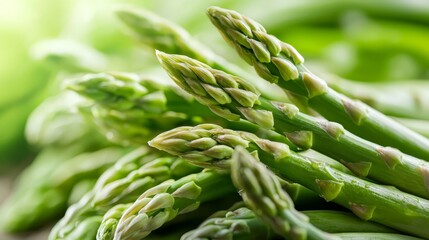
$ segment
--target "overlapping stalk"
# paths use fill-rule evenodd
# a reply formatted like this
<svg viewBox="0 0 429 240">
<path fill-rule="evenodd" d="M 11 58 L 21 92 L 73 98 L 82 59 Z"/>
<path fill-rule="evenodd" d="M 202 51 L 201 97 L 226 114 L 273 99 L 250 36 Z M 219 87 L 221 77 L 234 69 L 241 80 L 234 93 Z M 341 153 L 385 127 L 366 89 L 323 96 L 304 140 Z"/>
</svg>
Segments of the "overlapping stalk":
<svg viewBox="0 0 429 240">
<path fill-rule="evenodd" d="M 119 158 L 128 151 L 118 147 L 110 147 L 91 152 L 85 152 L 88 146 L 81 146 L 71 145 L 67 151 L 54 148 L 47 149 L 40 155 L 38 160 L 28 172 L 22 176 L 21 183 L 14 194 L 2 205 L 0 220 L 1 226 L 5 231 L 15 232 L 33 229 L 62 215 L 67 208 L 68 201 L 72 193 L 74 186 L 82 181 L 89 180 L 94 180 L 113 164 Z M 44 171 L 39 171 L 44 168 Z"/>
<path fill-rule="evenodd" d="M 257 217 L 253 211 L 241 205 L 225 211 L 220 211 L 214 214 L 195 229 L 188 232 L 182 236 L 181 240 L 206 239 L 214 239 L 218 238 L 227 239 L 253 239 L 257 240 L 264 239 L 272 239 L 276 237 L 272 230 L 262 219 Z M 384 226 L 374 223 L 361 220 L 346 212 L 329 210 L 314 210 L 310 211 L 300 211 L 309 218 L 311 224 L 324 231 L 332 233 L 354 233 L 356 237 L 361 233 L 377 233 L 377 236 L 380 233 L 394 233 L 394 231 Z"/>
<path fill-rule="evenodd" d="M 169 180 L 146 191 L 128 208 L 124 212 L 117 225 L 114 237 L 115 240 L 124 239 L 141 239 L 147 236 L 154 230 L 160 227 L 167 222 L 175 218 L 177 215 L 187 213 L 196 210 L 202 202 L 219 198 L 235 191 L 229 176 L 230 175 L 218 173 L 213 171 L 203 171 L 199 173 L 192 174 L 175 181 Z"/>
<path fill-rule="evenodd" d="M 52 230 L 49 239 L 67 239 L 72 233 L 76 236 L 78 231 L 77 227 L 89 216 L 98 216 L 102 218 L 105 213 L 110 209 L 118 204 L 134 202 L 140 195 L 144 191 L 166 180 L 178 178 L 185 176 L 198 170 L 198 169 L 175 157 L 165 157 L 145 147 L 141 147 L 128 154 L 119 160 L 115 165 L 108 169 L 101 175 L 92 191 L 87 193 L 80 201 L 70 207 L 63 218 L 55 226 Z M 98 226 L 93 225 L 97 230 Z M 87 234 L 82 232 L 82 235 Z M 96 230 L 91 232 L 97 232 Z"/>
<path fill-rule="evenodd" d="M 231 174 L 233 182 L 236 187 L 240 191 L 244 201 L 254 212 L 272 227 L 274 231 L 286 239 L 331 240 L 338 240 L 339 238 L 320 230 L 309 223 L 309 219 L 303 214 L 295 209 L 293 202 L 289 195 L 283 190 L 277 176 L 251 155 L 246 150 L 241 147 L 237 147 L 232 157 Z"/>
<path fill-rule="evenodd" d="M 425 228 L 429 222 L 429 201 L 400 191 L 390 187 L 377 184 L 361 179 L 338 170 L 320 161 L 303 157 L 290 150 L 287 145 L 258 138 L 252 134 L 224 129 L 218 126 L 209 124 L 205 124 L 194 127 L 182 127 L 174 129 L 160 135 L 149 143 L 157 148 L 182 157 L 193 163 L 201 162 L 202 165 L 220 167 L 224 166 L 226 170 L 230 168 L 230 160 L 234 151 L 237 146 L 245 147 L 249 152 L 257 153 L 261 161 L 281 176 L 300 184 L 316 192 L 326 200 L 337 203 L 349 209 L 361 219 L 374 221 L 401 231 L 420 237 L 429 237 L 429 234 Z"/>
<path fill-rule="evenodd" d="M 230 122 L 216 115 L 197 101 L 193 97 L 177 87 L 163 84 L 136 74 L 122 73 L 102 73 L 98 74 L 88 74 L 80 78 L 68 80 L 67 87 L 90 100 L 90 107 L 81 107 L 82 111 L 90 113 L 92 119 L 101 129 L 109 139 L 124 144 L 146 144 L 147 140 L 162 132 L 178 126 L 196 124 L 209 121 L 230 128 L 249 131 L 268 139 L 287 143 L 292 149 L 299 150 L 296 146 L 285 137 L 273 131 L 267 130 L 246 121 Z"/>
<path fill-rule="evenodd" d="M 344 129 L 342 125 L 313 117 L 300 113 L 298 108 L 290 104 L 269 101 L 261 97 L 252 85 L 240 78 L 209 67 L 202 63 L 184 56 L 166 54 L 158 51 L 158 57 L 162 65 L 176 84 L 192 95 L 201 103 L 206 105 L 216 114 L 229 120 L 235 121 L 242 118 L 268 129 L 273 129 L 278 132 L 283 133 L 296 145 L 305 148 L 311 148 L 335 159 L 341 159 L 341 162 L 357 175 L 361 177 L 368 177 L 383 183 L 395 186 L 407 192 L 427 198 L 429 197 L 429 162 L 404 154 L 398 150 L 390 147 L 383 147 L 356 136 Z"/>
<path fill-rule="evenodd" d="M 123 8 L 116 12 L 121 21 L 127 25 L 132 31 L 135 38 L 141 43 L 150 48 L 173 54 L 181 54 L 189 56 L 207 64 L 212 67 L 217 68 L 229 73 L 244 77 L 256 85 L 258 89 L 262 92 L 265 97 L 275 100 L 286 100 L 285 95 L 278 87 L 267 84 L 256 76 L 247 72 L 247 71 L 228 61 L 215 53 L 209 48 L 190 35 L 186 30 L 174 23 L 160 17 L 150 12 L 139 9 Z"/>
<path fill-rule="evenodd" d="M 304 59 L 292 46 L 279 40 L 275 36 L 267 34 L 265 29 L 258 23 L 236 12 L 215 7 L 210 7 L 207 12 L 211 21 L 219 30 L 226 41 L 233 45 L 239 54 L 248 64 L 252 65 L 260 76 L 270 82 L 275 83 L 284 89 L 304 98 L 311 107 L 326 118 L 341 124 L 352 133 L 384 146 L 388 146 L 397 148 L 404 152 L 429 161 L 429 140 L 405 127 L 379 112 L 364 104 L 340 94 L 327 86 L 326 82 L 314 75 L 303 65 Z"/>
</svg>

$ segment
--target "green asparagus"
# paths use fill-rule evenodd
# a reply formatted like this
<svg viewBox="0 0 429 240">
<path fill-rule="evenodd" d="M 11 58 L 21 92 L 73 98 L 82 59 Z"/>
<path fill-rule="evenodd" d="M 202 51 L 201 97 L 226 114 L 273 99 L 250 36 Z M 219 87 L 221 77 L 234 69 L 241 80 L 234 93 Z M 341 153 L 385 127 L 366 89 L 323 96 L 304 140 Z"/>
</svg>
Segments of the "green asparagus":
<svg viewBox="0 0 429 240">
<path fill-rule="evenodd" d="M 341 124 L 352 133 L 384 146 L 394 147 L 407 153 L 429 161 L 429 140 L 361 102 L 353 100 L 328 87 L 326 82 L 314 75 L 303 65 L 304 59 L 292 46 L 279 40 L 275 36 L 267 34 L 265 29 L 258 23 L 236 12 L 215 7 L 210 7 L 207 12 L 211 21 L 219 30 L 226 41 L 233 45 L 239 54 L 248 64 L 252 65 L 260 76 L 270 82 L 275 83 L 284 89 L 305 98 L 309 106 L 328 119 Z"/>
<path fill-rule="evenodd" d="M 184 29 L 177 25 L 150 12 L 140 9 L 138 10 L 129 8 L 127 9 L 121 9 L 116 12 L 118 16 L 133 32 L 138 41 L 151 48 L 173 54 L 183 54 L 199 60 L 211 66 L 236 75 L 245 77 L 258 87 L 265 97 L 275 100 L 287 100 L 284 93 L 276 86 L 271 86 L 258 78 L 239 67 L 229 62 L 218 55 L 194 38 Z"/>
<path fill-rule="evenodd" d="M 147 140 L 161 132 L 182 125 L 187 125 L 210 121 L 230 128 L 249 131 L 271 140 L 280 141 L 285 143 L 295 150 L 305 149 L 305 146 L 296 146 L 285 137 L 273 131 L 266 130 L 256 125 L 245 121 L 235 122 L 230 122 L 223 119 L 214 114 L 208 109 L 199 103 L 191 96 L 179 89 L 168 85 L 164 85 L 149 79 L 133 74 L 118 73 L 112 74 L 89 74 L 81 78 L 70 80 L 68 84 L 69 88 L 90 99 L 91 105 L 90 109 L 82 107 L 82 112 L 87 112 L 96 124 L 109 139 L 126 145 L 131 144 L 146 144 Z"/>
<path fill-rule="evenodd" d="M 425 81 L 409 80 L 401 82 L 371 83 L 359 82 L 343 79 L 336 76 L 321 73 L 322 75 L 331 88 L 351 98 L 359 100 L 387 115 L 403 118 L 410 118 L 424 120 L 429 120 L 429 84 Z"/>
<path fill-rule="evenodd" d="M 195 229 L 184 234 L 180 240 L 211 239 L 255 239 L 261 240 L 266 239 L 270 239 L 274 234 L 269 226 L 260 219 L 249 209 L 244 207 L 240 207 L 231 211 L 214 213 L 219 217 L 212 217 L 208 219 Z"/>
<path fill-rule="evenodd" d="M 317 193 L 327 201 L 335 202 L 349 209 L 358 217 L 365 220 L 370 220 L 419 237 L 429 237 L 429 233 L 425 227 L 429 222 L 429 201 L 400 191 L 389 186 L 384 186 L 361 179 L 338 170 L 321 161 L 303 157 L 292 151 L 284 144 L 261 139 L 252 134 L 225 129 L 211 124 L 204 124 L 193 127 L 182 127 L 174 129 L 160 135 L 151 141 L 150 145 L 188 160 L 192 163 L 200 162 L 205 165 L 219 168 L 230 169 L 230 160 L 237 146 L 245 147 L 249 152 L 259 155 L 260 160 L 274 171 L 285 178 L 302 185 Z"/>
<path fill-rule="evenodd" d="M 347 131 L 337 123 L 319 119 L 301 113 L 294 105 L 269 101 L 261 97 L 252 85 L 237 77 L 212 68 L 202 63 L 184 56 L 166 54 L 158 51 L 158 57 L 161 64 L 175 82 L 186 91 L 194 96 L 199 102 L 208 106 L 213 112 L 226 119 L 235 121 L 242 118 L 268 129 L 274 129 L 278 132 L 283 133 L 297 146 L 311 147 L 315 150 L 335 159 L 341 159 L 341 162 L 357 175 L 363 177 L 368 177 L 386 184 L 390 184 L 410 193 L 429 198 L 429 162 L 424 161 L 402 153 L 396 149 L 389 147 L 383 147 L 356 136 Z"/>
<path fill-rule="evenodd" d="M 23 180 L 20 184 L 19 189 L 1 206 L 0 225 L 3 230 L 10 232 L 15 232 L 28 230 L 37 228 L 50 221 L 57 218 L 63 214 L 67 207 L 68 199 L 75 184 L 84 179 L 92 179 L 98 176 L 118 159 L 118 158 L 127 151 L 121 148 L 111 147 L 92 152 L 78 153 L 71 151 L 70 155 L 62 149 L 59 151 L 49 151 L 45 155 L 41 155 L 40 163 L 35 166 Z M 54 158 L 55 162 L 44 161 L 43 157 Z M 69 148 L 72 150 L 76 151 L 76 148 Z M 37 171 L 42 168 L 43 172 Z M 49 164 L 54 165 L 49 168 Z M 37 178 L 32 176 L 37 175 Z"/>
<path fill-rule="evenodd" d="M 231 174 L 234 185 L 240 191 L 244 201 L 255 213 L 272 227 L 275 232 L 287 239 L 313 239 L 328 240 L 341 239 L 332 235 L 322 231 L 312 225 L 307 217 L 295 209 L 293 202 L 289 195 L 282 189 L 280 182 L 275 174 L 267 169 L 266 166 L 259 162 L 242 147 L 237 147 L 232 156 Z"/>
<path fill-rule="evenodd" d="M 143 147 L 135 150 L 122 158 L 113 166 L 108 169 L 101 175 L 93 189 L 88 193 L 77 203 L 71 206 L 64 217 L 56 225 L 51 232 L 50 239 L 67 239 L 70 233 L 80 222 L 84 220 L 89 216 L 103 216 L 106 212 L 117 204 L 134 202 L 142 192 L 170 178 L 179 178 L 191 173 L 195 172 L 199 169 L 191 166 L 182 160 L 171 157 L 161 157 L 159 153 L 155 153 L 147 148 Z"/>
<path fill-rule="evenodd" d="M 97 240 L 113 240 L 114 235 L 118 222 L 125 210 L 129 208 L 131 206 L 131 202 L 127 204 L 119 204 L 114 206 L 109 210 L 106 212 L 101 223 L 101 224 L 98 229 L 96 237 Z"/>
<path fill-rule="evenodd" d="M 147 236 L 154 230 L 160 227 L 165 223 L 175 218 L 178 214 L 182 214 L 196 210 L 199 206 L 201 202 L 219 198 L 234 191 L 234 187 L 230 181 L 230 177 L 226 174 L 222 174 L 211 171 L 203 171 L 203 172 L 189 175 L 176 181 L 169 180 L 144 192 L 123 214 L 117 225 L 114 237 L 115 240 L 124 239 L 141 239 Z"/>
</svg>

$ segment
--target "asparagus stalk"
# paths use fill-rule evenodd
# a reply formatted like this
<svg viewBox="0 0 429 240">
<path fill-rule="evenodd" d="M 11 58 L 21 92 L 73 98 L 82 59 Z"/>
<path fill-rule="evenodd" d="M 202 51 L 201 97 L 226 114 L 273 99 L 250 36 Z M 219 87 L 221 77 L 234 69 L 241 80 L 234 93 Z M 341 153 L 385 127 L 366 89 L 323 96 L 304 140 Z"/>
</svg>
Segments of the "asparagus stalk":
<svg viewBox="0 0 429 240">
<path fill-rule="evenodd" d="M 66 87 L 90 99 L 93 105 L 89 110 L 93 120 L 101 129 L 109 139 L 118 142 L 125 144 L 143 144 L 155 134 L 159 131 L 166 130 L 179 125 L 193 123 L 199 120 L 192 117 L 213 117 L 214 115 L 179 89 L 169 86 L 159 84 L 150 79 L 133 74 L 115 73 L 102 73 L 98 74 L 88 74 L 83 77 L 69 80 Z"/>
<path fill-rule="evenodd" d="M 50 234 L 50 239 L 67 239 L 71 231 L 89 216 L 98 216 L 102 217 L 106 212 L 117 204 L 133 202 L 139 197 L 142 192 L 168 179 L 175 178 L 180 178 L 196 171 L 198 168 L 191 166 L 184 161 L 173 157 L 161 157 L 159 153 L 154 153 L 147 148 L 143 147 L 135 150 L 121 158 L 115 165 L 108 169 L 101 175 L 92 191 L 88 193 L 78 202 L 70 207 L 67 211 L 65 216 L 55 225 Z"/>
<path fill-rule="evenodd" d="M 233 121 L 242 118 L 268 129 L 273 129 L 280 133 L 284 133 L 295 145 L 313 149 L 335 159 L 341 159 L 341 162 L 357 175 L 363 177 L 367 176 L 382 183 L 393 185 L 405 191 L 424 197 L 429 198 L 429 163 L 420 159 L 404 154 L 396 149 L 389 147 L 383 147 L 358 137 L 347 131 L 340 124 L 318 119 L 299 112 L 294 105 L 269 101 L 259 96 L 258 92 L 248 83 L 242 79 L 212 68 L 202 63 L 184 56 L 167 54 L 158 52 L 158 57 L 163 67 L 174 81 L 187 92 L 193 95 L 201 103 L 206 105 L 214 112 L 220 116 Z"/>
<path fill-rule="evenodd" d="M 0 218 L 0 225 L 3 230 L 9 232 L 19 232 L 34 229 L 43 225 L 61 216 L 67 208 L 68 199 L 74 186 L 83 179 L 88 179 L 95 178 L 110 166 L 122 155 L 127 151 L 121 148 L 111 147 L 92 152 L 86 152 L 82 153 L 82 148 L 71 147 L 70 152 L 61 150 L 61 151 L 49 149 L 40 158 L 34 168 L 28 170 L 29 175 L 24 175 L 22 181 L 16 191 L 7 201 L 2 204 Z M 54 159 L 54 162 L 48 161 L 43 161 L 45 157 Z M 64 162 L 55 163 L 59 157 Z M 43 172 L 37 171 L 46 168 Z M 35 178 L 36 173 L 40 176 Z"/>
<path fill-rule="evenodd" d="M 347 80 L 331 74 L 324 74 L 322 71 L 322 75 L 329 86 L 336 91 L 342 93 L 350 98 L 357 99 L 367 104 L 381 112 L 387 115 L 404 118 L 409 118 L 423 120 L 429 120 L 429 104 L 429 84 L 425 81 L 410 80 L 397 82 L 385 82 L 381 83 L 367 82 L 360 82 Z"/>
<path fill-rule="evenodd" d="M 213 171 L 204 171 L 199 173 L 186 176 L 176 181 L 169 180 L 146 191 L 124 212 L 117 225 L 114 237 L 115 240 L 124 239 L 141 239 L 147 236 L 154 230 L 160 227 L 165 223 L 174 219 L 177 215 L 196 210 L 201 202 L 219 198 L 229 193 L 234 192 L 234 188 L 228 175 L 217 173 Z"/>
<path fill-rule="evenodd" d="M 351 233 L 355 232 L 357 233 L 362 232 L 362 233 L 366 232 L 367 233 L 371 232 L 376 233 L 397 233 L 397 231 L 380 224 L 374 223 L 376 222 L 366 221 L 358 218 L 354 215 L 349 212 L 342 211 L 328 210 L 306 210 L 301 212 L 309 218 L 311 224 L 324 231 L 332 233 L 343 233 L 347 232 Z"/>
<path fill-rule="evenodd" d="M 148 47 L 173 54 L 183 54 L 199 60 L 211 66 L 236 75 L 245 77 L 254 83 L 262 92 L 265 97 L 278 100 L 286 100 L 285 95 L 278 87 L 266 84 L 258 78 L 216 54 L 208 47 L 204 45 L 196 39 L 191 36 L 186 30 L 174 23 L 143 9 L 137 9 L 125 8 L 117 11 L 117 15 L 122 22 L 129 27 L 136 39 L 141 43 Z"/>
<path fill-rule="evenodd" d="M 335 235 L 339 236 L 341 239 L 346 240 L 361 240 L 365 239 L 372 240 L 370 239 L 385 240 L 418 240 L 422 238 L 418 238 L 410 236 L 392 233 L 366 233 L 360 232 L 358 233 L 340 233 Z"/>
<path fill-rule="evenodd" d="M 270 239 L 274 234 L 269 226 L 254 214 L 254 212 L 244 206 L 230 211 L 223 211 L 213 214 L 218 217 L 211 217 L 205 221 L 195 229 L 184 234 L 181 238 L 181 240 L 208 239 Z"/>
<path fill-rule="evenodd" d="M 81 111 L 88 111 L 97 126 L 101 127 L 109 139 L 124 144 L 144 144 L 158 133 L 182 125 L 190 125 L 210 121 L 230 128 L 249 131 L 269 139 L 286 143 L 293 149 L 298 150 L 296 146 L 285 137 L 273 131 L 269 131 L 258 126 L 245 121 L 235 122 L 229 122 L 217 116 L 204 106 L 199 103 L 191 96 L 179 88 L 158 83 L 152 80 L 134 74 L 116 73 L 89 74 L 81 78 L 69 80 L 67 87 L 90 99 L 92 106 L 89 110 L 81 107 Z M 300 146 L 301 150 L 306 148 Z"/>
<path fill-rule="evenodd" d="M 250 152 L 257 150 L 260 160 L 281 176 L 306 187 L 322 196 L 325 200 L 337 203 L 349 209 L 358 217 L 365 220 L 370 220 L 419 237 L 429 237 L 429 233 L 425 228 L 429 222 L 429 201 L 400 191 L 394 188 L 373 183 L 353 176 L 331 167 L 323 162 L 304 157 L 290 150 L 287 145 L 258 138 L 253 134 L 225 129 L 211 124 L 205 124 L 194 127 L 182 127 L 171 130 L 158 136 L 150 142 L 152 146 L 188 160 L 193 163 L 200 162 L 207 166 L 211 165 L 219 168 L 223 166 L 225 170 L 230 169 L 230 160 L 236 146 L 243 146 Z"/>
<path fill-rule="evenodd" d="M 233 182 L 236 187 L 240 191 L 244 201 L 255 213 L 272 227 L 274 231 L 286 239 L 302 239 L 317 240 L 340 239 L 336 237 L 320 230 L 309 223 L 309 219 L 304 215 L 296 210 L 292 200 L 288 194 L 281 188 L 280 182 L 275 174 L 266 168 L 263 164 L 259 162 L 243 148 L 237 147 L 232 156 L 231 174 Z"/>
<path fill-rule="evenodd" d="M 257 217 L 253 211 L 245 207 L 241 206 L 227 211 L 220 211 L 214 214 L 195 229 L 184 234 L 180 240 L 203 239 L 215 239 L 219 238 L 226 239 L 239 239 L 248 240 L 253 239 L 257 240 L 264 239 L 275 239 L 277 236 L 273 233 L 271 228 L 261 219 Z M 314 210 L 301 212 L 309 218 L 311 224 L 324 231 L 332 233 L 352 233 L 346 236 L 351 237 L 351 235 L 358 236 L 359 233 L 365 233 L 362 239 L 371 239 L 371 237 L 378 236 L 382 233 L 394 233 L 394 231 L 382 225 L 370 222 L 366 222 L 351 215 L 346 212 L 329 210 Z M 374 233 L 374 235 L 366 234 L 368 233 Z M 394 235 L 386 235 L 392 237 Z"/>
<path fill-rule="evenodd" d="M 384 146 L 391 146 L 420 158 L 429 161 L 429 140 L 361 102 L 353 100 L 328 87 L 326 82 L 314 75 L 303 65 L 304 59 L 292 46 L 279 40 L 274 36 L 267 34 L 265 29 L 258 23 L 236 12 L 215 7 L 210 7 L 207 12 L 211 21 L 219 30 L 226 41 L 233 45 L 239 54 L 248 64 L 252 65 L 260 76 L 268 81 L 275 83 L 284 89 L 305 98 L 310 106 L 326 118 L 341 124 L 352 133 Z"/>
</svg>

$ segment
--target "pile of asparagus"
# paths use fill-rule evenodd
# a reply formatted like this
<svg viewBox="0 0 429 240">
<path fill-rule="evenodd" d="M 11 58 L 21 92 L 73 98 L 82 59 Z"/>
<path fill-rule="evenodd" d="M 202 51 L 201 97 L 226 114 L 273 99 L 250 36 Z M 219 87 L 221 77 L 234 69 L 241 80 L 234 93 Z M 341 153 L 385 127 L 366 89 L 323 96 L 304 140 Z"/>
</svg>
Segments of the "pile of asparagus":
<svg viewBox="0 0 429 240">
<path fill-rule="evenodd" d="M 53 219 L 67 209 L 65 215 L 53 227 L 49 239 L 244 239 L 429 239 L 429 171 L 429 140 L 424 129 L 417 133 L 391 117 L 407 118 L 406 112 L 395 115 L 391 104 L 351 91 L 347 84 L 357 84 L 334 78 L 324 80 L 308 70 L 304 64 L 304 59 L 294 47 L 269 34 L 261 24 L 237 12 L 211 6 L 207 11 L 208 18 L 243 60 L 254 68 L 254 74 L 218 56 L 178 26 L 145 11 L 124 8 L 116 13 L 130 29 L 138 41 L 154 50 L 160 64 L 176 85 L 166 84 L 155 76 L 117 72 L 92 73 L 68 79 L 65 84 L 73 101 L 74 111 L 57 112 L 47 119 L 44 112 L 33 115 L 46 119 L 31 122 L 60 122 L 61 117 L 73 115 L 76 119 L 68 124 L 85 123 L 62 147 L 43 142 L 44 131 L 32 133 L 34 141 L 49 146 L 39 162 L 55 157 L 67 146 L 72 157 L 64 163 L 52 164 L 52 171 L 47 169 L 37 188 L 25 189 L 26 178 L 22 178 L 22 190 L 9 202 L 41 195 L 47 196 L 31 208 L 6 210 L 2 222 L 11 232 L 33 227 Z M 419 91 L 399 89 L 410 96 L 428 96 L 423 89 Z M 82 139 L 89 142 L 84 149 L 69 147 Z M 41 174 L 34 164 L 27 175 Z M 423 111 L 425 100 L 421 103 L 416 111 Z M 60 95 L 54 102 L 62 102 L 65 97 Z M 404 109 L 412 109 L 402 101 Z"/>
</svg>

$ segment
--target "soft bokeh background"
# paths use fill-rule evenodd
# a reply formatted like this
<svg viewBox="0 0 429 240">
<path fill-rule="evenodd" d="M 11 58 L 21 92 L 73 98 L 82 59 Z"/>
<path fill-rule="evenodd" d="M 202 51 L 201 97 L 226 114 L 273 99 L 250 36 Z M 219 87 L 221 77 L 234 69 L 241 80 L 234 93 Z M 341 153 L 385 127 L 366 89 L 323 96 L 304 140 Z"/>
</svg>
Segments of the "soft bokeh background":
<svg viewBox="0 0 429 240">
<path fill-rule="evenodd" d="M 153 52 L 148 52 L 128 36 L 128 32 L 113 14 L 113 10 L 120 5 L 128 4 L 148 9 L 183 26 L 196 37 L 230 60 L 242 65 L 241 61 L 227 46 L 205 16 L 205 10 L 208 6 L 216 5 L 237 10 L 263 23 L 269 32 L 294 45 L 314 68 L 352 80 L 371 82 L 381 82 L 429 79 L 429 2 L 424 0 L 353 0 L 349 1 L 335 0 L 318 1 L 314 0 L 297 1 L 271 0 L 267 1 L 247 0 L 234 1 L 220 0 L 193 1 L 189 0 L 148 0 L 144 1 L 130 0 L 123 1 L 107 0 L 64 0 L 60 1 L 44 0 L 32 1 L 28 0 L 0 1 L 0 191 L 0 203 L 11 188 L 13 179 L 32 159 L 40 149 L 25 140 L 25 124 L 30 113 L 45 98 L 56 93 L 60 87 L 61 81 L 68 74 L 64 69 L 68 61 L 55 56 L 55 52 L 77 52 L 86 45 L 91 46 L 98 51 L 77 65 L 83 73 L 88 66 L 102 71 L 111 70 L 142 72 L 158 71 Z M 23 235 L 16 238 L 36 239 L 35 235 Z M 42 232 L 38 236 L 42 239 L 46 238 L 46 234 Z M 0 235 L 1 239 L 12 238 Z M 69 65 L 76 69 L 76 64 Z"/>
</svg>

